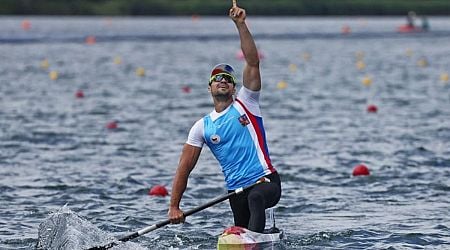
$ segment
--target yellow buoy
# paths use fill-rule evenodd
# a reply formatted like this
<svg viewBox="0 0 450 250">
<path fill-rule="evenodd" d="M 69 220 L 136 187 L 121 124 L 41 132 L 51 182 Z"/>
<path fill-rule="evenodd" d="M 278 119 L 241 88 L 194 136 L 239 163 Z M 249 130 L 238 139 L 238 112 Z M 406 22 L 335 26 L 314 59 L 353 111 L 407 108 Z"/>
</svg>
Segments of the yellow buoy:
<svg viewBox="0 0 450 250">
<path fill-rule="evenodd" d="M 408 48 L 406 51 L 406 55 L 409 57 L 411 57 L 413 54 L 413 50 L 412 50 Z"/>
<path fill-rule="evenodd" d="M 290 64 L 289 66 L 289 70 L 292 72 L 296 72 L 297 70 L 297 65 L 295 64 Z"/>
<path fill-rule="evenodd" d="M 447 73 L 442 73 L 440 77 L 440 78 L 442 82 L 447 83 L 449 80 L 449 74 Z"/>
<path fill-rule="evenodd" d="M 42 69 L 48 69 L 49 67 L 49 63 L 47 59 L 45 59 L 41 61 L 40 66 Z"/>
<path fill-rule="evenodd" d="M 363 85 L 368 86 L 370 86 L 372 83 L 372 78 L 369 76 L 365 76 L 362 80 Z"/>
<path fill-rule="evenodd" d="M 145 69 L 142 67 L 138 67 L 136 70 L 136 75 L 140 76 L 141 77 L 145 76 Z"/>
<path fill-rule="evenodd" d="M 360 60 L 358 62 L 357 60 L 356 66 L 358 70 L 362 70 L 365 69 L 366 66 L 364 62 Z"/>
<path fill-rule="evenodd" d="M 121 57 L 118 56 L 114 58 L 114 64 L 117 64 L 118 65 L 122 63 L 122 61 Z"/>
<path fill-rule="evenodd" d="M 50 79 L 53 80 L 57 80 L 58 78 L 58 72 L 56 71 L 51 71 L 49 74 Z"/>
<path fill-rule="evenodd" d="M 287 83 L 284 81 L 280 81 L 279 83 L 278 81 L 277 88 L 279 89 L 283 89 L 287 88 Z"/>
<path fill-rule="evenodd" d="M 422 58 L 417 61 L 417 65 L 420 67 L 427 67 L 428 65 L 428 61 L 424 58 Z"/>
</svg>

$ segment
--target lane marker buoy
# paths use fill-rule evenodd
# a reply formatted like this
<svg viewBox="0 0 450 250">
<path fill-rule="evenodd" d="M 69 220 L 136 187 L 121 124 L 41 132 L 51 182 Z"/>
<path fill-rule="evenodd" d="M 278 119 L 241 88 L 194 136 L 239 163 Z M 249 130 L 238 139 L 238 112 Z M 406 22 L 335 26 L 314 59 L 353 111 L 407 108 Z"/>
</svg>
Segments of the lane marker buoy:
<svg viewBox="0 0 450 250">
<path fill-rule="evenodd" d="M 79 89 L 81 90 L 77 90 L 75 94 L 75 97 L 79 99 L 84 98 L 84 94 L 83 90 Z"/>
<path fill-rule="evenodd" d="M 159 196 L 163 197 L 168 195 L 168 192 L 166 188 L 162 185 L 155 185 L 149 190 L 148 194 L 152 196 Z"/>
<path fill-rule="evenodd" d="M 368 76 L 366 76 L 361 80 L 363 84 L 363 85 L 368 86 L 370 86 L 372 83 L 372 77 Z"/>
<path fill-rule="evenodd" d="M 279 83 L 278 81 L 277 88 L 279 89 L 283 89 L 287 88 L 287 83 L 284 81 L 280 81 Z"/>
<path fill-rule="evenodd" d="M 355 166 L 352 173 L 353 176 L 366 176 L 370 175 L 370 174 L 369 170 L 367 166 L 363 164 L 358 164 L 360 165 Z"/>
<path fill-rule="evenodd" d="M 96 37 L 91 35 L 92 36 L 87 36 L 85 40 L 85 43 L 88 45 L 92 45 L 96 43 Z"/>
<path fill-rule="evenodd" d="M 23 30 L 27 31 L 30 30 L 31 26 L 31 22 L 28 20 L 26 19 L 22 21 L 21 25 Z"/>
<path fill-rule="evenodd" d="M 106 125 L 106 128 L 112 130 L 117 129 L 118 127 L 118 122 L 116 121 L 110 121 L 112 122 L 108 122 Z"/>
<path fill-rule="evenodd" d="M 376 105 L 372 104 L 371 104 L 367 106 L 367 112 L 372 113 L 376 113 L 378 111 L 378 107 Z"/>
<path fill-rule="evenodd" d="M 145 69 L 142 67 L 138 67 L 136 70 L 136 75 L 141 77 L 145 76 Z"/>
<path fill-rule="evenodd" d="M 440 77 L 440 80 L 445 83 L 447 83 L 449 80 L 449 74 L 447 73 L 442 73 Z"/>
<path fill-rule="evenodd" d="M 51 80 L 57 80 L 59 75 L 57 71 L 51 71 L 50 73 L 49 71 L 49 76 Z"/>
</svg>

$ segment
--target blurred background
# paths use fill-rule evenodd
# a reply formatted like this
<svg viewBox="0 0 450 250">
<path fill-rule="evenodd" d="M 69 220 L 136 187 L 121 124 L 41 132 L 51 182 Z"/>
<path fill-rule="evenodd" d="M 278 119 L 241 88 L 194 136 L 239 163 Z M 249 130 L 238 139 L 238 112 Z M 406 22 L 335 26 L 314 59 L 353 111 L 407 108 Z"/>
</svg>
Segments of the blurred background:
<svg viewBox="0 0 450 250">
<path fill-rule="evenodd" d="M 0 4 L 0 15 L 118 15 L 214 15 L 221 14 L 229 7 L 230 1 L 218 0 L 203 1 L 199 0 L 173 0 L 169 1 L 159 0 L 83 0 L 71 1 L 49 0 L 2 0 Z M 288 15 L 292 16 L 305 15 L 404 15 L 410 11 L 414 11 L 418 14 L 425 15 L 450 15 L 450 4 L 448 0 L 343 0 L 336 1 L 332 0 L 246 0 L 238 2 L 242 7 L 250 9 L 250 15 L 268 15 L 279 16 Z"/>
</svg>

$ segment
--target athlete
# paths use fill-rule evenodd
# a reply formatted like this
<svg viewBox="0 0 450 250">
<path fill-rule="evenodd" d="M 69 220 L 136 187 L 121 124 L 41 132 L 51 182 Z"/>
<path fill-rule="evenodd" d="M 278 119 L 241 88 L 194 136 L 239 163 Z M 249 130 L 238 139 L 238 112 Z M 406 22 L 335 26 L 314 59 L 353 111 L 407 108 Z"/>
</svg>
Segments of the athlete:
<svg viewBox="0 0 450 250">
<path fill-rule="evenodd" d="M 243 85 L 237 93 L 235 99 L 237 81 L 233 68 L 227 64 L 219 64 L 212 69 L 208 90 L 211 94 L 214 105 L 214 110 L 196 122 L 191 129 L 181 154 L 178 167 L 173 180 L 171 199 L 168 214 L 170 221 L 175 224 L 184 222 L 185 218 L 179 206 L 183 194 L 186 188 L 189 175 L 195 166 L 204 144 L 206 144 L 219 162 L 226 181 L 227 189 L 231 192 L 239 188 L 246 187 L 258 181 L 263 181 L 254 187 L 234 196 L 229 200 L 236 226 L 243 227 L 255 232 L 263 232 L 265 225 L 265 209 L 275 206 L 279 201 L 281 194 L 281 185 L 279 176 L 272 164 L 269 156 L 259 103 L 261 81 L 258 52 L 252 36 L 245 22 L 247 11 L 234 5 L 229 11 L 229 15 L 236 25 L 240 38 L 240 43 L 246 62 L 243 72 Z"/>
</svg>

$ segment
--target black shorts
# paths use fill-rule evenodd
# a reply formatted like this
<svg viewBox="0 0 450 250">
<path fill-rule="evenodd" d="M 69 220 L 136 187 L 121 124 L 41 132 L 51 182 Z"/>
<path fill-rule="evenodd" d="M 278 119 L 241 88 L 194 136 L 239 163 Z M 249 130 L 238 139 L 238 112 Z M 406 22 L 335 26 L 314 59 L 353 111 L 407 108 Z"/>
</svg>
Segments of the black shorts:
<svg viewBox="0 0 450 250">
<path fill-rule="evenodd" d="M 275 206 L 281 198 L 281 181 L 277 171 L 266 176 L 270 181 L 259 184 L 252 188 L 244 191 L 244 192 L 231 197 L 229 201 L 233 214 L 235 225 L 246 228 L 256 232 L 263 232 L 265 225 L 265 209 Z"/>
</svg>

